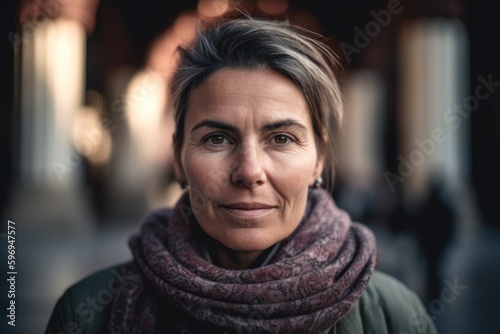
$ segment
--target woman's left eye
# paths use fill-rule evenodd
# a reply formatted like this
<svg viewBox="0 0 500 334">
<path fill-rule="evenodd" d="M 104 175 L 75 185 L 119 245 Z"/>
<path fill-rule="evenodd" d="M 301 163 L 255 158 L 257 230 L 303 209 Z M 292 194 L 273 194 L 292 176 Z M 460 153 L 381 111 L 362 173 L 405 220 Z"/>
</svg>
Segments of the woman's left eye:
<svg viewBox="0 0 500 334">
<path fill-rule="evenodd" d="M 274 144 L 282 145 L 286 145 L 292 142 L 292 140 L 289 136 L 283 135 L 278 135 L 274 137 L 273 138 L 272 140 Z"/>
</svg>

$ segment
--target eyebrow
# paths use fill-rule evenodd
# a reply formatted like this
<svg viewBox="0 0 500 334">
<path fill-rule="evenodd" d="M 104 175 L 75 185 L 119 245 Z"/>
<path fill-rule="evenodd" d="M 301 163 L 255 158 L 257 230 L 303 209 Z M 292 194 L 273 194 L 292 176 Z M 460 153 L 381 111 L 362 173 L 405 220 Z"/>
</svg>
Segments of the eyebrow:
<svg viewBox="0 0 500 334">
<path fill-rule="evenodd" d="M 291 119 L 286 119 L 268 124 L 261 127 L 261 131 L 264 132 L 271 131 L 283 128 L 297 127 L 303 130 L 307 130 L 306 126 L 299 122 L 295 120 Z M 192 133 L 199 128 L 204 127 L 215 128 L 235 132 L 237 131 L 237 128 L 231 125 L 219 121 L 209 120 L 204 120 L 199 123 L 192 128 L 191 133 Z"/>
<path fill-rule="evenodd" d="M 205 127 L 221 129 L 229 131 L 233 131 L 233 132 L 237 130 L 236 127 L 227 124 L 219 121 L 211 120 L 204 120 L 199 123 L 192 128 L 191 133 L 192 133 L 196 130 L 201 127 Z"/>
<path fill-rule="evenodd" d="M 264 125 L 261 129 L 261 131 L 271 131 L 282 128 L 297 127 L 301 128 L 299 129 L 307 130 L 306 126 L 299 122 L 295 120 L 291 119 L 285 119 L 276 122 Z"/>
</svg>

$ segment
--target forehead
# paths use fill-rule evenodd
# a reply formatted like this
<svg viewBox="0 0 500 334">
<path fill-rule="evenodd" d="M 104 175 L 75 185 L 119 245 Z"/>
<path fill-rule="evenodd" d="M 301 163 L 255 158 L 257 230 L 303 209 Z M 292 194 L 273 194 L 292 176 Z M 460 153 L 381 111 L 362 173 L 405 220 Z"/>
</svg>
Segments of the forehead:
<svg viewBox="0 0 500 334">
<path fill-rule="evenodd" d="M 186 121 L 213 116 L 223 116 L 242 117 L 270 115 L 288 117 L 299 119 L 308 125 L 311 123 L 309 110 L 306 101 L 294 82 L 285 76 L 275 71 L 267 69 L 263 70 L 254 70 L 232 69 L 227 68 L 217 71 L 209 77 L 199 86 L 192 91 L 188 105 Z"/>
</svg>

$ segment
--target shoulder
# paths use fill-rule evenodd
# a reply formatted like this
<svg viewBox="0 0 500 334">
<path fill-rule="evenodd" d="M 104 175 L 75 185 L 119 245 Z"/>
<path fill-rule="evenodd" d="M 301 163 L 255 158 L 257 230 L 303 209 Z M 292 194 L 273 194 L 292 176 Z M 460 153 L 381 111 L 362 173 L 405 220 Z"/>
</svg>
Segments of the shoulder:
<svg viewBox="0 0 500 334">
<path fill-rule="evenodd" d="M 109 316 L 110 307 L 114 297 L 119 290 L 125 283 L 127 278 L 124 270 L 126 264 L 121 264 L 106 268 L 89 275 L 67 289 L 59 299 L 54 308 L 45 332 L 46 334 L 73 333 L 97 333 L 106 331 L 107 320 Z"/>
<path fill-rule="evenodd" d="M 337 333 L 347 333 L 351 332 L 362 333 L 412 333 L 433 334 L 437 333 L 433 323 L 417 295 L 396 278 L 381 272 L 375 271 L 366 289 L 358 302 L 353 308 L 338 324 L 338 328 Z"/>
<path fill-rule="evenodd" d="M 391 309 L 395 307 L 408 306 L 421 306 L 421 302 L 417 295 L 399 280 L 394 277 L 379 271 L 375 271 L 373 274 L 371 279 L 364 294 L 364 298 L 365 302 L 382 306 Z"/>
</svg>

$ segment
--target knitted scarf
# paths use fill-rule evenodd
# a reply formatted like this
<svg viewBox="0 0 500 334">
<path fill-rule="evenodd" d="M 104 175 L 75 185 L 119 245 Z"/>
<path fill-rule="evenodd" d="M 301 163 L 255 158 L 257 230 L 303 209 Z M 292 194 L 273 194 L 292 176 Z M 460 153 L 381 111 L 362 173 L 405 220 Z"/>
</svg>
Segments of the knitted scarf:
<svg viewBox="0 0 500 334">
<path fill-rule="evenodd" d="M 215 266 L 203 258 L 193 235 L 193 225 L 189 218 L 190 206 L 188 197 L 185 193 L 175 207 L 154 212 L 142 224 L 139 234 L 132 236 L 129 241 L 134 260 L 126 268 L 127 286 L 119 290 L 113 301 L 109 325 L 110 333 L 153 333 L 162 327 L 169 327 L 172 333 L 319 333 L 331 327 L 348 312 L 364 291 L 374 269 L 376 260 L 376 249 L 375 238 L 369 229 L 357 223 L 352 223 L 347 213 L 336 207 L 329 193 L 322 189 L 310 189 L 304 216 L 296 230 L 286 239 L 281 242 L 278 250 L 268 265 L 246 270 L 230 270 Z"/>
</svg>

